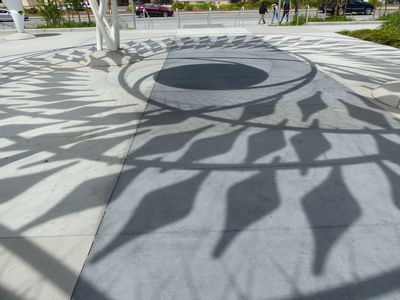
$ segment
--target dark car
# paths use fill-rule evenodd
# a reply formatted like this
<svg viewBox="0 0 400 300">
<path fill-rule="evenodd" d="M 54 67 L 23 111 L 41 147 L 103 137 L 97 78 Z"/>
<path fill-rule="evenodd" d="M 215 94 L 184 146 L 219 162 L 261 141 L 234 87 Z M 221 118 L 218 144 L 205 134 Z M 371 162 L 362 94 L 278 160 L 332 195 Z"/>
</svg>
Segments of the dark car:
<svg viewBox="0 0 400 300">
<path fill-rule="evenodd" d="M 136 15 L 143 17 L 144 15 L 144 9 L 150 17 L 165 17 L 172 16 L 174 11 L 170 9 L 156 4 L 150 3 L 145 3 L 147 4 L 138 5 L 136 9 Z"/>
<path fill-rule="evenodd" d="M 338 15 L 342 15 L 344 14 L 345 6 L 346 8 L 346 13 L 350 13 L 350 14 L 354 13 L 370 15 L 375 9 L 374 5 L 370 3 L 366 2 L 362 0 L 348 0 L 347 5 L 347 7 L 345 1 L 339 1 L 338 4 L 338 9 L 337 13 Z M 320 9 L 323 13 L 326 10 L 327 13 L 334 14 L 336 4 L 336 0 L 327 0 L 321 4 Z"/>
</svg>

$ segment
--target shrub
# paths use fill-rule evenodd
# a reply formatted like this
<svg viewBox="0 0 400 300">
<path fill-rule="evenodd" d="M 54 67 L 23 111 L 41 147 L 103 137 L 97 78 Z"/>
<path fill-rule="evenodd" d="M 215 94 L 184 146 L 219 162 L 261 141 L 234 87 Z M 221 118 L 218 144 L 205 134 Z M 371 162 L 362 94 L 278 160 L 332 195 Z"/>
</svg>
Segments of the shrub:
<svg viewBox="0 0 400 300">
<path fill-rule="evenodd" d="M 397 13 L 393 13 L 386 16 L 388 21 L 381 25 L 380 29 L 382 29 L 398 33 L 400 33 L 400 11 L 395 12 Z"/>
<path fill-rule="evenodd" d="M 53 27 L 56 25 L 60 24 L 63 20 L 63 11 L 60 9 L 55 0 L 38 0 L 36 1 L 38 13 L 45 21 L 47 26 Z"/>
<path fill-rule="evenodd" d="M 185 5 L 183 2 L 174 2 L 171 7 L 173 10 L 179 9 L 180 10 L 184 9 Z"/>
<path fill-rule="evenodd" d="M 27 14 L 38 14 L 38 9 L 36 7 L 32 7 L 30 8 L 24 8 L 24 13 Z"/>
<path fill-rule="evenodd" d="M 95 27 L 97 23 L 93 22 L 81 22 L 67 21 L 63 21 L 62 23 L 55 25 L 37 25 L 36 28 L 72 28 L 89 27 Z"/>
<path fill-rule="evenodd" d="M 303 6 L 308 5 L 311 7 L 316 8 L 318 5 L 318 1 L 312 1 L 314 0 L 303 3 L 302 7 Z"/>
<path fill-rule="evenodd" d="M 189 4 L 185 4 L 183 9 L 187 11 L 192 11 L 193 9 L 193 5 Z"/>
<path fill-rule="evenodd" d="M 234 3 L 232 4 L 221 4 L 219 7 L 219 9 L 228 10 L 236 10 L 240 8 L 235 4 Z"/>
<path fill-rule="evenodd" d="M 308 18 L 308 22 L 327 22 L 346 21 L 350 21 L 355 20 L 349 17 L 343 16 L 332 16 L 325 18 L 314 17 L 310 17 Z M 298 21 L 298 25 L 304 25 L 306 22 L 306 17 L 303 15 L 299 15 Z M 292 25 L 297 25 L 297 17 L 293 17 L 290 23 Z"/>
<path fill-rule="evenodd" d="M 338 33 L 361 39 L 377 43 L 394 47 L 399 48 L 400 48 L 400 33 L 385 29 L 378 29 L 374 30 L 370 29 L 361 29 L 363 30 L 347 31 L 342 31 Z"/>
<path fill-rule="evenodd" d="M 209 10 L 210 7 L 211 9 L 214 10 L 217 8 L 215 4 L 211 3 L 197 3 L 199 4 L 194 4 L 193 7 L 194 9 L 205 10 Z"/>
</svg>

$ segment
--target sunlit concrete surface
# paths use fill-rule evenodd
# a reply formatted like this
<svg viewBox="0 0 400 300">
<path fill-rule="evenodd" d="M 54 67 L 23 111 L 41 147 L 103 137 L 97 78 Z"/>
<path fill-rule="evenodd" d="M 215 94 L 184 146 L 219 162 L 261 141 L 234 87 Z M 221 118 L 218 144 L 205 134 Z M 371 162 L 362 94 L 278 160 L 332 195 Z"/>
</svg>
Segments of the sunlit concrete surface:
<svg viewBox="0 0 400 300">
<path fill-rule="evenodd" d="M 132 65 L 92 68 L 82 65 L 83 58 L 96 48 L 94 32 L 45 34 L 29 41 L 2 42 L 0 53 L 0 167 L 0 299 L 97 299 L 395 299 L 399 297 L 400 260 L 397 254 L 399 220 L 399 115 L 374 101 L 370 90 L 400 77 L 400 51 L 334 34 L 342 26 L 292 28 L 206 28 L 157 31 L 122 32 L 122 47 L 141 56 L 142 60 Z"/>
</svg>

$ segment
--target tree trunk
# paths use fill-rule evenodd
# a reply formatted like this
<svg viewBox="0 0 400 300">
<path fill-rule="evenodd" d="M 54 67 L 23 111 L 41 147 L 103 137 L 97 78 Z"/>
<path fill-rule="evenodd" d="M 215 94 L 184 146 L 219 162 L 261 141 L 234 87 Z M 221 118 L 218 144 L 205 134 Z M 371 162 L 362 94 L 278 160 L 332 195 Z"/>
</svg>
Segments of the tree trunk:
<svg viewBox="0 0 400 300">
<path fill-rule="evenodd" d="M 339 3 L 339 0 L 336 0 L 335 6 L 334 9 L 334 17 L 338 16 L 337 15 Z"/>
<path fill-rule="evenodd" d="M 387 12 L 388 0 L 386 0 L 385 3 L 384 17 L 385 15 L 386 17 Z"/>
<path fill-rule="evenodd" d="M 319 8 L 321 4 L 321 0 L 317 0 L 317 7 L 316 14 L 316 18 L 318 18 L 319 10 Z"/>
</svg>

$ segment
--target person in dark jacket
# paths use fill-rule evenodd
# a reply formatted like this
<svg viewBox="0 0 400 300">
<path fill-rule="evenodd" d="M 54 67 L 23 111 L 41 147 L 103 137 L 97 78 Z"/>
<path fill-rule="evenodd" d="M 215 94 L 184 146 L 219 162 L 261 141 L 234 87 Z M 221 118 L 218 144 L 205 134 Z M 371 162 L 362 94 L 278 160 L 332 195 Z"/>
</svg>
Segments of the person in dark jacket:
<svg viewBox="0 0 400 300">
<path fill-rule="evenodd" d="M 283 20 L 286 15 L 286 23 L 290 22 L 289 21 L 289 12 L 291 7 L 290 6 L 290 0 L 285 0 L 283 6 L 283 14 L 280 22 L 281 24 Z"/>
<path fill-rule="evenodd" d="M 268 13 L 267 8 L 265 2 L 262 2 L 259 9 L 260 19 L 258 23 L 259 25 L 262 21 L 264 25 L 265 24 L 266 24 L 265 18 L 265 14 Z"/>
</svg>

